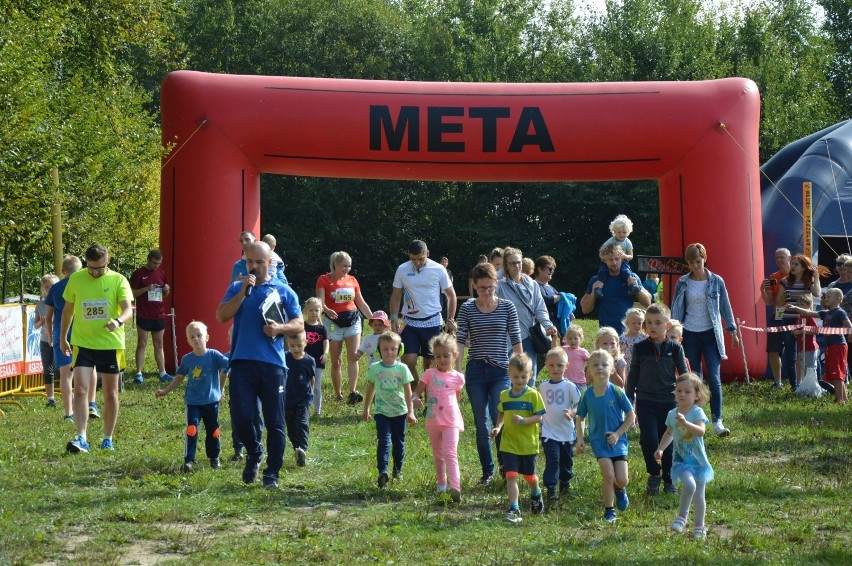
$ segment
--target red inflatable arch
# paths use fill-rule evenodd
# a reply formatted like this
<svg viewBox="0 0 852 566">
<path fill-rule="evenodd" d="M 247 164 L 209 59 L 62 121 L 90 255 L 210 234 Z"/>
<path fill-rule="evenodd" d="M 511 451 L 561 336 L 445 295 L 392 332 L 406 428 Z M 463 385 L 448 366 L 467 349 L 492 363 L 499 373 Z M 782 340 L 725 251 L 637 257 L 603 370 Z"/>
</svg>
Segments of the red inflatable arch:
<svg viewBox="0 0 852 566">
<path fill-rule="evenodd" d="M 162 86 L 162 142 L 172 147 L 162 169 L 161 242 L 174 292 L 170 295 L 176 314 L 180 350 L 183 327 L 194 318 L 211 324 L 211 346 L 227 350 L 225 330 L 215 322 L 214 311 L 223 295 L 233 262 L 239 257 L 238 234 L 244 230 L 260 231 L 260 177 L 263 173 L 344 178 L 483 181 L 588 181 L 655 179 L 659 182 L 662 255 L 681 256 L 686 244 L 699 240 L 707 246 L 710 268 L 725 277 L 736 316 L 753 325 L 759 320 L 758 274 L 763 266 L 758 167 L 759 93 L 751 80 L 732 78 L 712 81 L 578 84 L 493 84 L 405 82 L 225 75 L 183 71 L 169 73 Z M 751 371 L 762 370 L 765 358 L 754 334 L 745 334 Z M 722 373 L 742 376 L 743 360 L 739 350 L 731 350 Z"/>
</svg>

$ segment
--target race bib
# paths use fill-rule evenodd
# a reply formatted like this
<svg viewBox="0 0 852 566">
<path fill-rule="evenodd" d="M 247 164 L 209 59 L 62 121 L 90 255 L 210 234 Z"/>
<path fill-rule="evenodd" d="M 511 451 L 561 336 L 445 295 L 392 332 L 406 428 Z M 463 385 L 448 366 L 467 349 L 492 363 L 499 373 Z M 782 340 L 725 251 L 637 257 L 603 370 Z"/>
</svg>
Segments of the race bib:
<svg viewBox="0 0 852 566">
<path fill-rule="evenodd" d="M 349 302 L 354 301 L 355 297 L 355 293 L 354 288 L 338 288 L 333 294 L 334 299 L 336 303 L 345 303 Z"/>
<path fill-rule="evenodd" d="M 163 289 L 160 287 L 155 287 L 148 291 L 147 296 L 149 302 L 163 302 Z"/>
<path fill-rule="evenodd" d="M 89 321 L 100 320 L 110 320 L 109 307 L 108 299 L 91 299 L 82 301 L 82 308 L 83 320 Z"/>
</svg>

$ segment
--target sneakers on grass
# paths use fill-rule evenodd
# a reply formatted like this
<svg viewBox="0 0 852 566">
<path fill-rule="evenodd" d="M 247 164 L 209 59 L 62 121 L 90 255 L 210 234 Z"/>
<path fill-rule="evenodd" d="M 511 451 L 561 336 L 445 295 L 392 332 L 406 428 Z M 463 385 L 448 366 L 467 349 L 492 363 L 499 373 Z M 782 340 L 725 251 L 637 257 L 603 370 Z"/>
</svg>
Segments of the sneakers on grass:
<svg viewBox="0 0 852 566">
<path fill-rule="evenodd" d="M 515 524 L 522 522 L 522 518 L 520 510 L 515 508 L 510 508 L 507 512 L 505 517 L 508 522 Z"/>
<path fill-rule="evenodd" d="M 695 526 L 693 533 L 693 540 L 702 540 L 706 539 L 707 533 L 707 529 L 703 526 Z"/>
<path fill-rule="evenodd" d="M 90 402 L 89 405 L 89 418 L 93 419 L 97 419 L 101 418 L 98 406 L 96 402 Z"/>
<path fill-rule="evenodd" d="M 610 523 L 614 523 L 616 520 L 616 513 L 614 509 L 610 508 L 605 510 L 604 518 L 605 522 Z"/>
<path fill-rule="evenodd" d="M 103 438 L 102 442 L 100 447 L 102 450 L 113 451 L 115 450 L 113 442 L 111 438 Z"/>
<path fill-rule="evenodd" d="M 274 476 L 268 475 L 263 476 L 262 484 L 263 488 L 269 490 L 278 490 L 279 486 L 278 478 Z"/>
<path fill-rule="evenodd" d="M 713 429 L 715 434 L 722 437 L 726 437 L 730 434 L 730 430 L 726 427 L 724 425 L 721 419 L 718 419 L 713 425 Z"/>
<path fill-rule="evenodd" d="M 619 511 L 624 511 L 628 508 L 629 504 L 629 499 L 625 489 L 615 490 L 615 496 L 616 506 Z"/>
<path fill-rule="evenodd" d="M 387 485 L 389 480 L 389 476 L 387 472 L 381 472 L 378 477 L 377 482 L 378 487 L 384 489 Z"/>
<path fill-rule="evenodd" d="M 188 473 L 192 472 L 194 469 L 194 462 L 192 461 L 186 461 L 181 467 L 181 472 Z"/>
<path fill-rule="evenodd" d="M 220 469 L 221 467 L 220 461 L 218 457 L 214 457 L 209 459 L 211 469 Z"/>
<path fill-rule="evenodd" d="M 671 526 L 671 530 L 678 533 L 682 533 L 685 527 L 687 521 L 687 517 L 679 515 L 673 520 Z"/>
<path fill-rule="evenodd" d="M 306 453 L 304 449 L 300 448 L 296 448 L 295 451 L 296 465 L 303 468 L 306 464 Z"/>
<path fill-rule="evenodd" d="M 461 495 L 460 490 L 454 488 L 450 488 L 449 493 L 450 497 L 453 502 L 457 504 L 460 503 L 461 499 Z"/>
<path fill-rule="evenodd" d="M 83 435 L 78 435 L 71 441 L 67 444 L 66 448 L 68 452 L 73 453 L 88 453 L 90 446 L 88 442 L 81 436 Z"/>
<path fill-rule="evenodd" d="M 172 381 L 173 381 L 174 377 L 166 373 L 167 374 L 164 374 L 160 375 L 159 379 L 160 383 L 168 383 Z"/>
<path fill-rule="evenodd" d="M 540 494 L 536 497 L 531 497 L 531 514 L 536 515 L 543 513 L 545 508 L 543 499 Z"/>
<path fill-rule="evenodd" d="M 255 458 L 248 455 L 242 474 L 243 483 L 250 484 L 256 481 L 258 477 L 260 465 L 262 458 Z"/>
<path fill-rule="evenodd" d="M 661 476 L 655 476 L 649 475 L 647 482 L 646 489 L 646 495 L 657 495 L 661 484 L 662 480 Z"/>
<path fill-rule="evenodd" d="M 140 373 L 136 375 L 134 379 L 134 383 L 138 384 L 142 384 L 144 381 L 144 376 Z"/>
</svg>

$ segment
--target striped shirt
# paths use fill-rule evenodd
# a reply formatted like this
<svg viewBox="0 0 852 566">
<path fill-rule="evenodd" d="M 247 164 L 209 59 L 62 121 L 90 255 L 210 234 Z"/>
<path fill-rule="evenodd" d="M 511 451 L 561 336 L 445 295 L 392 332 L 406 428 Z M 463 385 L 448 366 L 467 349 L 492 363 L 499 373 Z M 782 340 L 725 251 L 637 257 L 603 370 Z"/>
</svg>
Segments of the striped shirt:
<svg viewBox="0 0 852 566">
<path fill-rule="evenodd" d="M 503 368 L 508 368 L 509 350 L 511 346 L 521 342 L 521 332 L 518 320 L 517 310 L 512 302 L 504 299 L 498 299 L 497 309 L 490 313 L 483 313 L 476 307 L 476 299 L 469 299 L 460 307 L 457 318 L 457 343 L 464 347 L 470 337 L 468 360 L 483 360 L 492 365 Z"/>
</svg>

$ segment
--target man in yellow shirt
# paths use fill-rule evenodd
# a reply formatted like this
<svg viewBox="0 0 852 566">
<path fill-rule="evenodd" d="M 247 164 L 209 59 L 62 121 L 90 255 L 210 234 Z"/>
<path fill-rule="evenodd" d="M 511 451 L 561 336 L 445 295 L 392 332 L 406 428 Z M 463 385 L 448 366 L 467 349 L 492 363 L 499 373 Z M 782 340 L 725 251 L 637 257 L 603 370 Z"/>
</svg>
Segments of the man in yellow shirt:
<svg viewBox="0 0 852 566">
<path fill-rule="evenodd" d="M 62 315 L 61 350 L 72 357 L 74 392 L 74 419 L 77 435 L 66 447 L 71 453 L 88 452 L 89 446 L 86 435 L 88 420 L 87 401 L 89 387 L 93 386 L 92 374 L 96 369 L 102 378 L 104 396 L 103 424 L 104 428 L 104 438 L 101 444 L 101 449 L 114 450 L 112 436 L 119 410 L 119 374 L 125 366 L 125 338 L 123 324 L 131 318 L 133 294 L 127 279 L 120 274 L 109 270 L 109 252 L 104 246 L 93 244 L 85 252 L 86 268 L 71 275 L 63 295 L 66 302 Z M 67 335 L 73 321 L 73 327 L 69 345 Z"/>
</svg>

